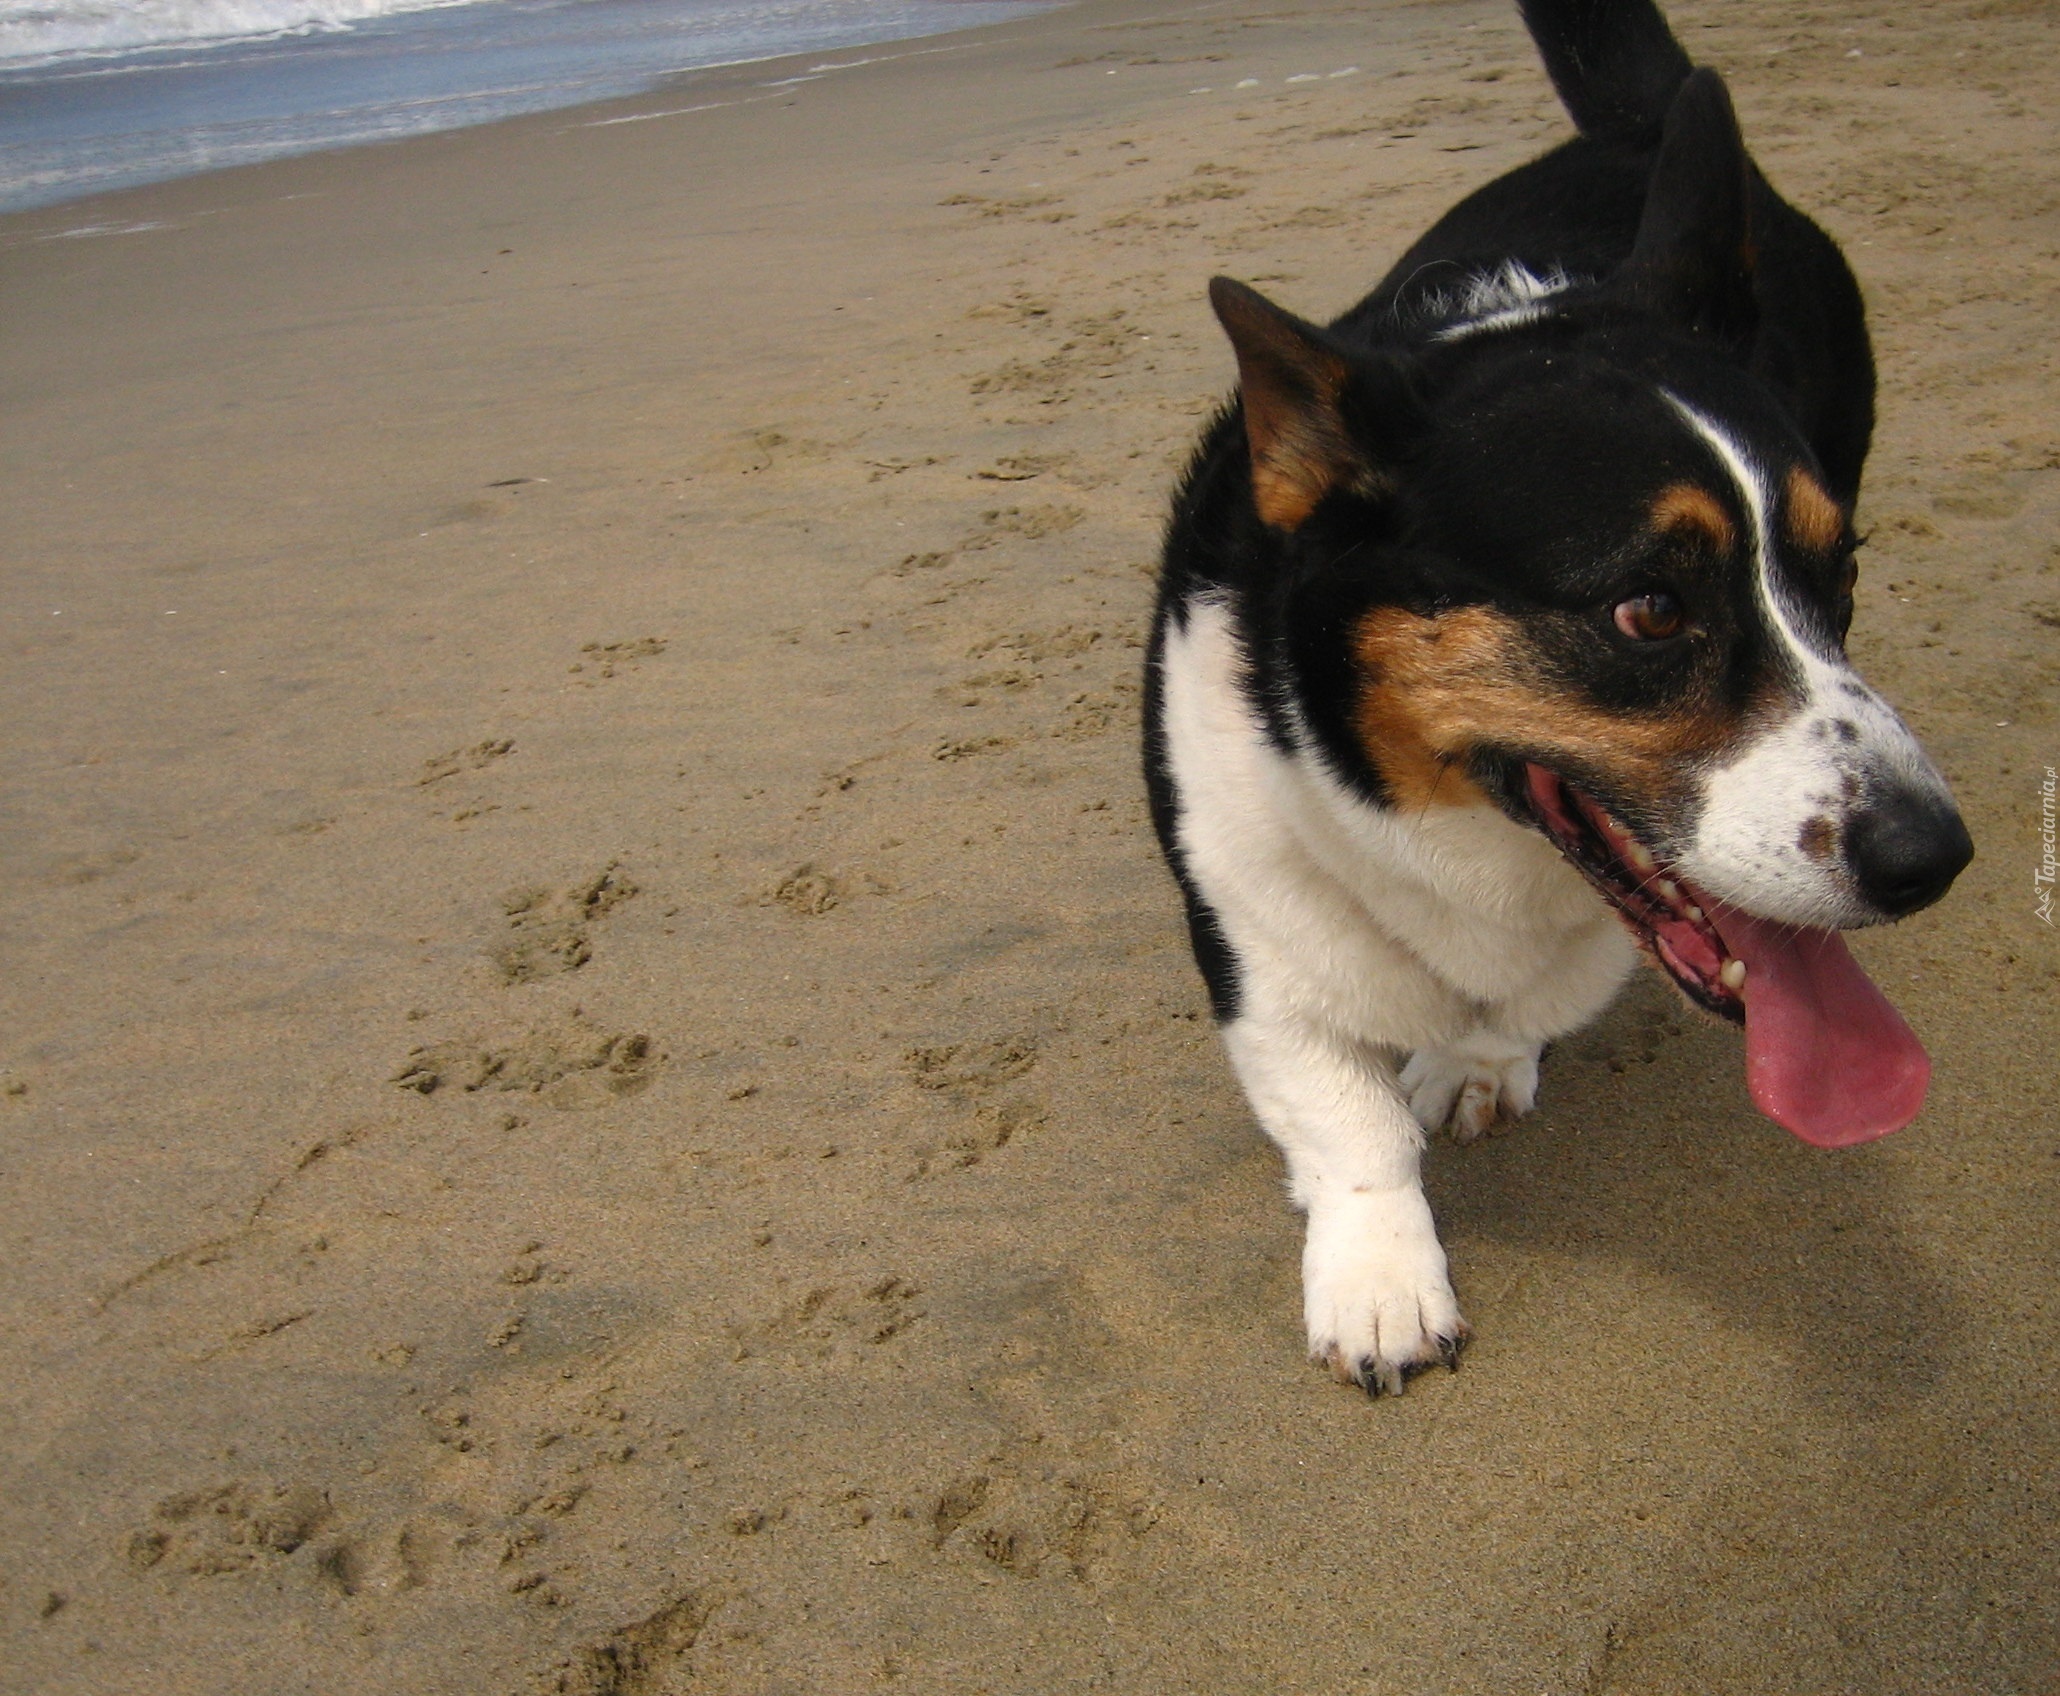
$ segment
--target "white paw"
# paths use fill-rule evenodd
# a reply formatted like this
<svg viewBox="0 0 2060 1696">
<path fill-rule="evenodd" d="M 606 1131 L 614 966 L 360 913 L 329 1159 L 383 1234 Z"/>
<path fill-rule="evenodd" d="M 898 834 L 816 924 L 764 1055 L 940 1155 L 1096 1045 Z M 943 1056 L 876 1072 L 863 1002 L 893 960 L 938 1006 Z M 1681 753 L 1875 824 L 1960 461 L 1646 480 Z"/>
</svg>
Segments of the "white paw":
<svg viewBox="0 0 2060 1696">
<path fill-rule="evenodd" d="M 1311 1355 L 1372 1394 L 1401 1394 L 1408 1374 L 1439 1361 L 1456 1370 L 1458 1352 L 1469 1334 L 1449 1281 L 1446 1258 L 1421 1189 L 1413 1184 L 1400 1189 L 1326 1196 L 1311 1204 L 1303 1262 L 1305 1311 Z"/>
<path fill-rule="evenodd" d="M 1477 1033 L 1447 1047 L 1415 1051 L 1400 1073 L 1400 1083 L 1416 1121 L 1432 1134 L 1447 1129 L 1462 1143 L 1471 1142 L 1501 1123 L 1515 1120 L 1534 1107 L 1537 1092 L 1539 1047 Z"/>
</svg>

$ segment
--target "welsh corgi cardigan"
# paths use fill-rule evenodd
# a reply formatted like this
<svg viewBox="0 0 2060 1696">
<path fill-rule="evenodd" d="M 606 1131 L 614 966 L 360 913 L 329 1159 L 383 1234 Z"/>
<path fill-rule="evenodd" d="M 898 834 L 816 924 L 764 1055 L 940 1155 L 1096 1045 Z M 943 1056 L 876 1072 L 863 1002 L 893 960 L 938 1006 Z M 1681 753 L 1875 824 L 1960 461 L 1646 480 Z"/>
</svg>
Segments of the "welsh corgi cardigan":
<svg viewBox="0 0 2060 1696">
<path fill-rule="evenodd" d="M 1973 852 L 1945 782 L 1898 716 L 1854 671 L 1845 653 L 1855 575 L 1852 510 L 1872 429 L 1874 378 L 1860 294 L 1836 244 L 1771 188 L 1745 151 L 1723 80 L 1690 62 L 1649 0 L 1521 0 L 1521 11 L 1579 134 L 1461 201 L 1354 308 L 1322 328 L 1221 277 L 1210 296 L 1237 357 L 1240 392 L 1206 432 L 1173 503 L 1146 671 L 1145 762 L 1154 819 L 1230 1059 L 1307 1215 L 1303 1300 L 1311 1354 L 1372 1393 L 1399 1393 L 1411 1371 L 1456 1357 L 1468 1333 L 1418 1174 L 1425 1131 L 1471 1139 L 1534 1105 L 1542 1046 L 1602 1010 L 1642 950 L 1702 1009 L 1744 1025 L 1745 1079 L 1760 1110 L 1808 1142 L 1834 1148 L 1887 1134 L 1915 1116 L 1929 1080 L 1924 1050 L 1836 933 L 1913 913 L 1944 894 Z"/>
</svg>

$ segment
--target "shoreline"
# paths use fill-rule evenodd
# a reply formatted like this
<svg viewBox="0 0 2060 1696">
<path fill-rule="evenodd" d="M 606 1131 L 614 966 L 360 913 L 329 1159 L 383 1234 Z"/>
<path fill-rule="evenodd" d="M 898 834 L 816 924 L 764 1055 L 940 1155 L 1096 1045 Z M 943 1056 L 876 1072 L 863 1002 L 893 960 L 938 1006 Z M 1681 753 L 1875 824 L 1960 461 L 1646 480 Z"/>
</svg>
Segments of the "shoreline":
<svg viewBox="0 0 2060 1696">
<path fill-rule="evenodd" d="M 1003 33 L 1061 14 L 1108 13 L 1106 23 L 1117 23 L 1130 14 L 1167 9 L 1159 0 L 1056 0 L 1040 11 L 1011 20 L 839 48 L 801 50 L 690 68 L 660 76 L 642 90 L 517 113 L 452 128 L 339 144 L 99 191 L 58 202 L 0 212 L 0 250 L 20 239 L 56 239 L 63 234 L 39 229 L 26 237 L 14 235 L 14 226 L 38 220 L 62 219 L 65 212 L 133 196 L 148 197 L 202 183 L 223 183 L 237 199 L 236 185 L 249 174 L 326 161 L 344 161 L 483 132 L 527 136 L 530 132 L 634 124 L 776 100 L 781 92 L 824 79 L 818 65 L 827 55 L 843 62 L 827 68 L 839 72 L 917 56 L 960 54 L 1000 46 L 1012 38 Z M 698 92 L 725 97 L 667 110 L 662 103 Z M 796 74 L 766 78 L 764 73 L 785 68 Z M 143 218 L 117 218 L 109 222 L 143 222 Z M 574 114 L 616 113 L 603 119 Z"/>
<path fill-rule="evenodd" d="M 1223 271 L 1315 319 L 1346 308 L 1452 199 L 1567 133 L 1512 8 L 1482 0 L 1361 10 L 1092 0 L 791 84 L 805 54 L 582 107 L 177 180 L 0 218 L 0 487 L 12 543 L 0 603 L 0 928 L 0 1234 L 0 1620 L 19 1679 L 50 1696 L 365 1689 L 601 1696 L 1121 1691 L 1907 1693 L 2030 1688 L 2060 1654 L 2049 1548 L 2060 1350 L 2045 1342 L 2053 1155 L 2040 1094 L 2059 954 L 2025 894 L 2060 695 L 2060 447 L 2052 432 L 2049 37 L 2035 9 L 1970 3 L 1857 22 L 1751 0 L 1670 8 L 1690 51 L 1723 69 L 1768 175 L 1844 242 L 1867 291 L 1883 380 L 1853 652 L 1953 779 L 1981 855 L 1942 907 L 1853 943 L 1935 1059 L 1924 1118 L 1868 1150 L 1826 1159 L 1752 1113 L 1732 1031 L 1693 1019 L 1649 977 L 1548 1061 L 1538 1112 L 1509 1136 L 1431 1154 L 1429 1185 L 1476 1335 L 1463 1372 L 1369 1404 L 1300 1359 L 1297 1220 L 1219 1051 L 1135 773 L 1136 675 L 1167 491 L 1233 370 L 1203 287 Z M 86 218 L 134 233 L 50 240 Z"/>
<path fill-rule="evenodd" d="M 679 19 L 676 35 L 649 65 L 649 44 L 615 6 L 584 7 L 585 30 L 555 42 L 545 71 L 521 9 L 493 9 L 452 32 L 454 15 L 479 9 L 436 7 L 366 21 L 370 34 L 265 37 L 161 49 L 182 57 L 178 63 L 121 65 L 89 75 L 78 60 L 53 67 L 0 65 L 0 92 L 11 92 L 16 107 L 7 154 L 18 175 L 40 160 L 36 184 L 0 185 L 0 195 L 51 195 L 9 211 L 29 211 L 273 159 L 339 151 L 640 96 L 690 77 L 882 47 L 1001 25 L 1054 0 L 940 0 L 929 18 L 883 10 L 829 27 L 824 19 L 787 15 L 785 31 L 797 44 L 768 51 L 723 51 L 747 46 L 749 34 L 715 20 Z M 68 85 L 98 118 L 48 111 L 24 117 Z M 75 180 L 90 170 L 112 180 L 81 191 Z M 228 122 L 202 121 L 201 112 L 235 112 Z M 240 156 L 192 164 L 213 149 Z M 712 51 L 706 63 L 680 65 L 679 58 Z M 544 102 L 522 106 L 519 98 L 542 91 Z M 477 116 L 483 104 L 518 107 Z M 806 45 L 808 34 L 846 37 Z"/>
</svg>

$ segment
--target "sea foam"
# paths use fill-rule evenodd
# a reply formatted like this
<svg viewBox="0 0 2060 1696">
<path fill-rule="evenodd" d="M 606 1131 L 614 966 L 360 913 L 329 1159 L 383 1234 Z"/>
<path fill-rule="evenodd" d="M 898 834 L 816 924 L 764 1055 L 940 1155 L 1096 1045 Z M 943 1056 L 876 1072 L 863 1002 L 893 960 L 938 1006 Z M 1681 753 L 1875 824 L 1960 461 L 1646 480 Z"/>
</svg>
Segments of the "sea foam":
<svg viewBox="0 0 2060 1696">
<path fill-rule="evenodd" d="M 151 49 L 265 39 L 342 30 L 374 18 L 469 3 L 477 0 L 0 0 L 0 62 L 14 68 Z"/>
</svg>

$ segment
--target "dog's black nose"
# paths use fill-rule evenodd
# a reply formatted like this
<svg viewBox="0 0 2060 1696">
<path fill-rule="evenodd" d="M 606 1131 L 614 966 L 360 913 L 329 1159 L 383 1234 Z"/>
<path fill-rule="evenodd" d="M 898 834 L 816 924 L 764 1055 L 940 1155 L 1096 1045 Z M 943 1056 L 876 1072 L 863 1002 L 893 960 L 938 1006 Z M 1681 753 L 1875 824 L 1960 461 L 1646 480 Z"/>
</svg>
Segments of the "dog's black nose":
<svg viewBox="0 0 2060 1696">
<path fill-rule="evenodd" d="M 1972 858 L 1973 845 L 1959 813 L 1942 797 L 1904 793 L 1875 803 L 1853 817 L 1846 830 L 1846 856 L 1866 900 L 1889 916 L 1898 918 L 1928 906 L 1945 893 Z"/>
</svg>

